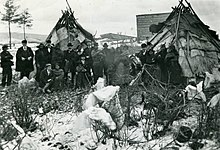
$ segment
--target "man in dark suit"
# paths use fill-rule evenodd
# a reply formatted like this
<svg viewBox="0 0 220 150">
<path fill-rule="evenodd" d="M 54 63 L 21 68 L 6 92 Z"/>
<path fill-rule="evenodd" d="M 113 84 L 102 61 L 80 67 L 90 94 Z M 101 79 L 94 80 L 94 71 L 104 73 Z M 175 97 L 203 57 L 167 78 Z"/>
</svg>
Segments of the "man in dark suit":
<svg viewBox="0 0 220 150">
<path fill-rule="evenodd" d="M 53 48 L 51 44 L 51 40 L 47 40 L 46 43 L 46 45 L 44 49 L 45 53 L 45 56 L 48 64 L 49 62 L 51 65 L 52 58 L 52 54 Z"/>
<path fill-rule="evenodd" d="M 80 57 L 78 53 L 78 47 L 80 46 L 78 43 L 78 46 L 74 46 L 72 43 L 68 43 L 68 51 L 67 49 L 64 53 L 65 65 L 65 77 L 67 80 L 68 72 L 69 70 L 71 73 L 71 80 L 72 86 L 75 86 L 76 83 L 75 82 L 76 68 L 78 64 L 80 61 Z"/>
<path fill-rule="evenodd" d="M 44 70 L 43 69 L 40 75 L 40 82 L 39 86 L 42 88 L 44 93 L 51 93 L 51 89 L 54 82 L 54 79 L 55 77 L 51 67 L 51 64 L 46 64 L 46 66 Z"/>
<path fill-rule="evenodd" d="M 2 87 L 6 87 L 5 86 L 7 82 L 7 86 L 10 86 L 11 85 L 12 77 L 12 70 L 11 66 L 13 65 L 12 58 L 13 60 L 13 56 L 9 53 L 11 52 L 6 51 L 8 50 L 8 45 L 3 45 L 2 49 L 3 51 L 3 53 L 2 51 L 0 55 L 1 57 L 1 67 L 3 68 L 2 73 L 3 74 L 2 79 Z"/>
<path fill-rule="evenodd" d="M 93 60 L 91 52 L 92 54 L 92 49 L 88 47 L 89 46 L 85 43 L 82 44 L 83 51 L 82 56 L 86 57 L 85 58 L 85 61 L 86 67 L 88 78 L 91 84 L 93 82 L 92 78 L 92 74 L 94 74 L 93 64 Z"/>
<path fill-rule="evenodd" d="M 47 63 L 47 58 L 46 60 L 44 49 L 45 47 L 43 43 L 41 43 L 36 47 L 38 48 L 35 52 L 35 62 L 37 71 L 36 72 L 36 81 L 39 82 L 40 75 L 41 71 L 45 68 L 45 66 Z"/>
<path fill-rule="evenodd" d="M 22 79 L 25 75 L 28 79 L 29 78 L 29 74 L 34 70 L 33 62 L 34 54 L 31 48 L 27 46 L 27 40 L 23 40 L 22 43 L 22 47 L 21 47 L 17 50 L 16 57 L 16 71 L 20 72 L 21 73 L 20 75 L 20 79 Z"/>
</svg>

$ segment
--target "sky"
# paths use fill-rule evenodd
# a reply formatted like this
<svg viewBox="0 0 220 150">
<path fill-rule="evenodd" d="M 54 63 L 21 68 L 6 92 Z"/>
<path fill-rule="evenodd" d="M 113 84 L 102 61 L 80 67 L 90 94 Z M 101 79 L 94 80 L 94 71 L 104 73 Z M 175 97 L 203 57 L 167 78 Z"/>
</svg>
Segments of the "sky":
<svg viewBox="0 0 220 150">
<path fill-rule="evenodd" d="M 87 30 L 94 35 L 98 36 L 105 33 L 118 33 L 136 36 L 137 33 L 136 28 L 136 15 L 143 14 L 171 12 L 173 7 L 178 5 L 179 1 L 177 0 L 68 0 L 76 18 L 77 18 L 79 23 Z M 66 0 L 15 0 L 17 5 L 20 5 L 20 11 L 28 8 L 31 15 L 33 19 L 33 27 L 27 30 L 28 33 L 44 34 L 48 35 L 62 14 L 62 10 L 65 10 L 67 6 Z M 208 25 L 214 30 L 220 33 L 220 0 L 188 0 L 197 14 L 204 23 Z M 8 28 L 6 23 L 0 22 L 0 32 L 8 32 Z M 12 25 L 12 32 L 22 32 L 22 29 L 17 27 L 17 25 Z M 6 0 L 0 0 L 0 12 L 4 12 L 3 5 Z"/>
</svg>

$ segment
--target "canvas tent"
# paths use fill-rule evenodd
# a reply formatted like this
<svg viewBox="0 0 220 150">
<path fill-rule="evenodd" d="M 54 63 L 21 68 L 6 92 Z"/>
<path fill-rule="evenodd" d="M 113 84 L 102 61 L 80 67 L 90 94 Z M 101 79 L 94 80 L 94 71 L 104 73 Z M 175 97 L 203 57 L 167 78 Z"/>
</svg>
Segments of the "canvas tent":
<svg viewBox="0 0 220 150">
<path fill-rule="evenodd" d="M 57 46 L 62 50 L 68 49 L 67 48 L 67 46 L 68 42 L 72 42 L 75 38 L 82 42 L 85 40 L 90 41 L 94 41 L 93 35 L 84 29 L 77 21 L 74 16 L 74 15 L 70 8 L 68 11 L 68 9 L 64 11 L 62 11 L 62 16 L 58 21 L 55 26 L 52 30 L 48 36 L 46 40 L 48 40 L 50 39 L 53 44 Z"/>
<path fill-rule="evenodd" d="M 157 27 L 157 33 L 152 37 L 148 40 L 153 44 L 153 48 L 155 51 L 159 51 L 161 44 L 165 44 L 167 48 L 171 43 L 174 44 L 179 53 L 179 63 L 183 71 L 183 76 L 188 77 L 193 77 L 197 74 L 202 73 L 206 71 L 210 71 L 214 65 L 218 64 L 218 58 L 220 50 L 220 46 L 218 37 L 215 31 L 210 30 L 209 27 L 202 22 L 194 11 L 190 4 L 186 1 L 181 0 L 178 6 L 174 8 L 172 12 L 163 23 L 163 26 L 160 25 L 159 30 Z"/>
</svg>

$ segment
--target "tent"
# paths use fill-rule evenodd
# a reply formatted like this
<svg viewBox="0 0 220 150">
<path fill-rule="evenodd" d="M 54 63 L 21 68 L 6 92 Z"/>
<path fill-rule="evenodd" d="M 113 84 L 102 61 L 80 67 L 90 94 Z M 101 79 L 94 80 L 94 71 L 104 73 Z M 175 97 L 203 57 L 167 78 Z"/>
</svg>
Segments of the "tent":
<svg viewBox="0 0 220 150">
<path fill-rule="evenodd" d="M 178 60 L 181 67 L 183 71 L 183 77 L 193 77 L 197 74 L 203 73 L 206 71 L 211 71 L 212 67 L 218 63 L 219 58 L 220 46 L 218 36 L 215 31 L 210 30 L 208 26 L 203 23 L 197 15 L 189 3 L 185 0 L 185 2 L 181 0 L 178 6 L 172 9 L 173 10 L 167 18 L 163 23 L 158 24 L 158 28 L 154 28 L 157 30 L 154 36 L 152 36 L 149 40 L 153 45 L 153 50 L 157 52 L 160 50 L 160 45 L 165 44 L 167 48 L 171 43 L 175 45 L 175 47 L 178 51 L 179 55 L 179 59 Z"/>
<path fill-rule="evenodd" d="M 70 10 L 72 9 L 68 9 L 64 11 L 62 11 L 62 16 L 58 21 L 55 26 L 52 30 L 48 36 L 46 40 L 48 40 L 50 39 L 52 43 L 56 46 L 57 46 L 62 50 L 68 49 L 67 48 L 67 43 L 69 42 L 73 42 L 74 39 L 78 39 L 81 43 L 86 40 L 87 41 L 94 41 L 93 35 L 87 31 L 79 24 L 75 18 L 73 12 Z"/>
</svg>

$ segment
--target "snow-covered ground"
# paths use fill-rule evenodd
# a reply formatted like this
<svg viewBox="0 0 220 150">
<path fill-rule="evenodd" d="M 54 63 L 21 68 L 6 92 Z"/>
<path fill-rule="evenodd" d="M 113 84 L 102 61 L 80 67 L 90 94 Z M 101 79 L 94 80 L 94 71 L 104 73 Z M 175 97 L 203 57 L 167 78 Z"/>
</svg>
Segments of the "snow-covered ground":
<svg viewBox="0 0 220 150">
<path fill-rule="evenodd" d="M 35 121 L 39 122 L 39 128 L 35 131 L 26 135 L 23 140 L 21 146 L 20 145 L 21 150 L 56 150 L 60 149 L 69 150 L 85 150 L 89 149 L 104 150 L 111 150 L 115 149 L 113 139 L 108 139 L 105 144 L 97 143 L 96 135 L 94 131 L 91 127 L 84 124 L 84 122 L 80 122 L 82 119 L 80 113 L 78 116 L 70 112 L 66 113 L 62 113 L 55 111 L 42 116 L 37 116 Z M 195 129 L 197 122 L 197 117 L 190 117 L 188 118 L 175 121 L 170 131 L 164 136 L 154 140 L 146 141 L 143 135 L 143 131 L 141 127 L 141 122 L 138 127 L 131 127 L 124 129 L 127 133 L 127 136 L 134 141 L 138 141 L 141 143 L 130 145 L 126 143 L 122 145 L 117 147 L 118 150 L 135 150 L 133 149 L 142 150 L 159 150 L 166 146 L 168 143 L 173 142 L 166 147 L 174 150 L 174 146 L 180 150 L 192 150 L 187 143 L 183 144 L 180 146 L 175 145 L 173 141 L 174 135 L 177 131 L 180 126 L 184 125 L 188 126 L 192 129 Z M 201 150 L 211 150 L 218 149 L 215 142 L 210 140 L 205 140 L 201 141 L 206 145 Z M 4 146 L 4 150 L 11 150 L 17 143 L 13 141 Z"/>
</svg>

